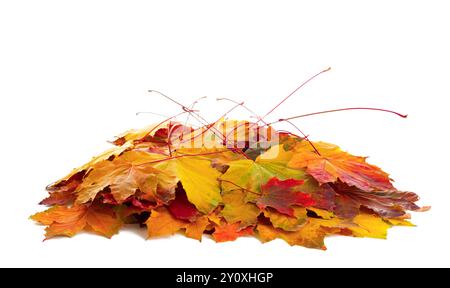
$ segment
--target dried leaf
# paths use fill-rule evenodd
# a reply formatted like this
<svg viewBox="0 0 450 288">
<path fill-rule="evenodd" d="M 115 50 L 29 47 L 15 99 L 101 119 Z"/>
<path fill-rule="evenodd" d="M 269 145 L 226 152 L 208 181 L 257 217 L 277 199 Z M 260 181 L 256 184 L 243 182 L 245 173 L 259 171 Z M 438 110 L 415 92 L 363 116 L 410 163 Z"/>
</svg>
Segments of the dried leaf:
<svg viewBox="0 0 450 288">
<path fill-rule="evenodd" d="M 176 161 L 176 167 L 177 175 L 181 182 L 186 192 L 189 202 L 195 205 L 199 211 L 207 214 L 213 210 L 221 201 L 220 188 L 217 180 L 221 174 L 215 169 L 211 167 L 211 162 L 206 160 L 199 159 L 188 157 L 184 158 L 179 158 L 171 161 Z"/>
<path fill-rule="evenodd" d="M 201 241 L 202 237 L 203 234 L 209 224 L 209 220 L 207 216 L 203 216 L 198 218 L 194 222 L 187 224 L 185 232 L 185 234 L 187 237 Z"/>
<path fill-rule="evenodd" d="M 271 209 L 266 209 L 263 214 L 268 218 L 269 218 L 274 228 L 279 228 L 285 231 L 298 231 L 307 221 L 307 212 L 306 208 L 300 207 L 296 207 L 292 209 L 294 210 L 293 216 L 288 216 Z"/>
<path fill-rule="evenodd" d="M 83 205 L 70 207 L 60 206 L 55 206 L 43 212 L 38 213 L 30 217 L 34 220 L 48 226 L 46 230 L 46 239 L 47 239 L 57 236 L 66 236 L 71 237 L 87 227 L 88 226 L 101 235 L 110 238 L 115 234 L 117 234 L 122 224 L 121 220 L 117 217 L 110 206 L 96 204 L 91 206 Z"/>
<path fill-rule="evenodd" d="M 261 187 L 262 189 L 262 195 L 256 202 L 258 206 L 262 209 L 267 207 L 271 207 L 275 209 L 279 212 L 290 216 L 294 216 L 294 210 L 291 206 L 298 205 L 305 207 L 313 206 L 315 202 L 310 195 L 299 191 L 300 187 L 304 182 L 301 180 L 289 179 L 284 181 L 274 177 Z"/>
<path fill-rule="evenodd" d="M 291 160 L 289 161 L 288 166 L 292 168 L 306 168 L 307 173 L 314 177 L 320 184 L 337 182 L 338 179 L 350 186 L 355 186 L 364 191 L 386 190 L 390 190 L 394 189 L 389 178 L 388 174 L 384 172 L 379 168 L 373 165 L 366 163 L 366 158 L 362 157 L 353 156 L 341 150 L 335 145 L 322 142 L 313 143 L 320 153 L 320 156 L 306 140 L 296 145 L 294 149 L 295 153 Z"/>
<path fill-rule="evenodd" d="M 326 250 L 324 239 L 330 235 L 339 235 L 359 237 L 386 238 L 388 229 L 392 226 L 413 226 L 406 211 L 427 211 L 429 207 L 420 207 L 415 204 L 419 199 L 415 193 L 396 190 L 387 174 L 377 167 L 366 163 L 366 158 L 350 155 L 334 145 L 321 142 L 315 143 L 285 131 L 275 131 L 272 127 L 246 121 L 222 120 L 217 121 L 196 129 L 181 123 L 168 121 L 139 130 L 129 131 L 119 136 L 113 143 L 116 147 L 109 150 L 47 187 L 49 196 L 40 203 L 52 206 L 48 210 L 32 215 L 32 219 L 46 226 L 46 239 L 58 236 L 73 236 L 81 231 L 90 231 L 109 238 L 116 234 L 124 223 L 146 225 L 148 238 L 168 236 L 180 232 L 190 238 L 201 240 L 204 233 L 211 234 L 216 242 L 232 241 L 242 236 L 256 235 L 263 243 L 279 238 L 291 245 L 297 245 Z M 186 114 L 192 111 L 184 107 Z"/>
<path fill-rule="evenodd" d="M 182 220 L 177 219 L 169 213 L 169 211 L 165 208 L 159 208 L 152 211 L 150 218 L 146 221 L 148 232 L 148 238 L 155 237 L 166 236 L 175 234 L 186 226 L 186 222 Z"/>
<path fill-rule="evenodd" d="M 253 233 L 253 227 L 241 228 L 238 222 L 233 224 L 224 224 L 215 227 L 215 231 L 213 234 L 214 240 L 217 242 L 222 242 L 233 241 L 237 239 L 238 237 L 252 235 Z"/>
<path fill-rule="evenodd" d="M 246 194 L 245 190 L 240 189 L 234 190 L 224 193 L 222 197 L 223 199 L 224 207 L 221 212 L 221 215 L 225 218 L 227 222 L 232 224 L 240 221 L 242 227 L 245 227 L 256 224 L 258 215 L 261 213 L 260 209 L 253 203 L 251 203 L 246 200 Z"/>
<path fill-rule="evenodd" d="M 199 212 L 194 205 L 189 202 L 185 191 L 181 185 L 179 185 L 176 190 L 176 196 L 174 200 L 168 205 L 168 209 L 173 216 L 178 219 L 185 220 L 192 222 L 198 217 Z"/>
</svg>

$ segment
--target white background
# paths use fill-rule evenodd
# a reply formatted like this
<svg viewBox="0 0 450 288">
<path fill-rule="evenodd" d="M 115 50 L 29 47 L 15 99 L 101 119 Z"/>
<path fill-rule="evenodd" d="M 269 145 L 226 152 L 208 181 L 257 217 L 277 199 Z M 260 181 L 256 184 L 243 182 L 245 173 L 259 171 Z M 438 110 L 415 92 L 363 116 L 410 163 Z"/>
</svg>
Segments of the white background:
<svg viewBox="0 0 450 288">
<path fill-rule="evenodd" d="M 448 1 L 284 1 L 92 1 L 41 1 L 1 0 L 0 5 L 0 41 L 1 153 L 0 266 L 17 266 L 96 267 L 101 266 L 188 267 L 333 267 L 450 266 L 448 211 L 450 201 L 448 151 L 450 45 L 448 31 L 450 24 Z M 162 119 L 153 115 L 134 116 L 137 111 L 151 111 L 169 115 L 177 113 L 179 108 L 154 94 L 147 94 L 148 89 L 160 90 L 186 104 L 201 96 L 209 96 L 208 100 L 197 107 L 208 119 L 213 120 L 231 104 L 214 102 L 216 97 L 229 97 L 246 103 L 260 114 L 265 113 L 306 78 L 329 66 L 333 69 L 311 83 L 277 110 L 268 120 L 320 110 L 357 106 L 388 107 L 410 115 L 406 120 L 378 112 L 352 112 L 313 117 L 295 122 L 315 139 L 332 142 L 357 155 L 370 155 L 370 161 L 391 173 L 399 189 L 415 191 L 422 196 L 421 205 L 433 205 L 431 212 L 412 215 L 417 228 L 392 228 L 387 241 L 342 237 L 328 238 L 326 252 L 290 246 L 279 240 L 263 245 L 251 237 L 220 245 L 207 238 L 201 243 L 181 236 L 145 241 L 145 231 L 127 228 L 111 240 L 88 234 L 42 242 L 44 229 L 27 219 L 29 215 L 45 208 L 35 204 L 47 195 L 43 188 L 109 146 L 106 142 L 124 130 L 140 127 Z M 241 110 L 229 116 L 241 118 L 249 116 Z"/>
</svg>

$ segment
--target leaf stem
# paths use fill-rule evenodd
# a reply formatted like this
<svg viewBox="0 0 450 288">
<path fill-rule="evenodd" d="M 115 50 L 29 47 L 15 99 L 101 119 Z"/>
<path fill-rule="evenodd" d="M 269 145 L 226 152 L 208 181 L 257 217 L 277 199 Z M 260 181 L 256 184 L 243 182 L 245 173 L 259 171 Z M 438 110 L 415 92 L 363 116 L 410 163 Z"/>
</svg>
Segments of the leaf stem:
<svg viewBox="0 0 450 288">
<path fill-rule="evenodd" d="M 321 71 L 317 73 L 305 81 L 288 95 L 280 102 L 263 116 L 263 117 L 260 118 L 263 119 L 265 118 L 280 106 L 288 99 L 308 83 L 320 75 L 331 70 L 331 67 L 328 67 L 328 68 Z"/>
<path fill-rule="evenodd" d="M 179 158 L 188 157 L 204 156 L 209 155 L 218 154 L 226 152 L 228 152 L 228 150 L 223 150 L 225 151 L 219 151 L 202 153 L 194 154 L 186 154 L 174 156 L 162 159 L 146 162 L 136 165 L 137 166 L 145 165 L 150 164 L 158 163 L 168 161 Z"/>
<path fill-rule="evenodd" d="M 293 123 L 291 121 L 287 120 L 284 121 L 288 123 L 295 128 L 302 134 L 304 138 L 310 145 L 314 150 L 317 155 L 321 156 L 320 152 L 318 150 L 315 146 L 309 139 L 309 135 L 307 135 L 299 128 Z"/>
<path fill-rule="evenodd" d="M 260 193 L 247 189 L 238 185 L 231 181 L 222 179 L 220 178 L 216 179 L 220 182 L 225 182 L 233 185 L 240 189 L 241 189 L 246 191 L 257 195 L 261 195 Z"/>
<path fill-rule="evenodd" d="M 390 113 L 398 116 L 402 118 L 407 118 L 408 116 L 409 115 L 399 113 L 391 110 L 383 109 L 379 108 L 363 107 L 352 107 L 350 108 L 345 108 L 335 109 L 323 111 L 304 114 L 296 116 L 294 116 L 286 118 L 282 118 L 277 121 L 275 121 L 268 124 L 270 125 L 285 121 L 301 118 L 317 115 L 344 111 L 361 110 L 377 111 L 381 112 Z"/>
</svg>

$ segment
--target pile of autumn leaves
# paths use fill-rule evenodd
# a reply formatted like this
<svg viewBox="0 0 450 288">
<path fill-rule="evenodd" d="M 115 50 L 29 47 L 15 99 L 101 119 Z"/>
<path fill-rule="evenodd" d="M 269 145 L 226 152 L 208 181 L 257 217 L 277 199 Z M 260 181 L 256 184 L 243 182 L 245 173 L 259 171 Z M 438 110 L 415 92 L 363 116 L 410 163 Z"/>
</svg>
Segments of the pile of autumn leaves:
<svg viewBox="0 0 450 288">
<path fill-rule="evenodd" d="M 203 143 L 197 148 L 181 148 L 179 144 L 187 141 L 170 134 L 174 127 L 181 124 L 169 123 L 131 131 L 119 136 L 113 143 L 117 145 L 48 187 L 49 196 L 40 203 L 51 206 L 48 210 L 32 215 L 32 219 L 46 226 L 46 239 L 56 236 L 73 236 L 83 230 L 110 237 L 118 233 L 123 224 L 139 224 L 146 227 L 150 238 L 182 233 L 188 237 L 199 240 L 208 233 L 217 242 L 232 241 L 241 236 L 254 235 L 264 242 L 280 238 L 290 244 L 314 248 L 325 249 L 324 238 L 329 235 L 341 235 L 363 237 L 385 238 L 388 228 L 394 225 L 409 225 L 407 210 L 421 210 L 415 203 L 418 199 L 417 194 L 395 190 L 387 174 L 377 167 L 366 163 L 366 158 L 353 156 L 341 150 L 335 145 L 320 142 L 313 143 L 288 133 L 278 133 L 278 142 L 266 148 L 227 148 L 214 130 L 226 122 L 220 122 L 201 129 L 189 128 L 192 133 L 188 140 L 194 144 Z M 204 141 L 216 144 L 205 146 Z"/>
</svg>

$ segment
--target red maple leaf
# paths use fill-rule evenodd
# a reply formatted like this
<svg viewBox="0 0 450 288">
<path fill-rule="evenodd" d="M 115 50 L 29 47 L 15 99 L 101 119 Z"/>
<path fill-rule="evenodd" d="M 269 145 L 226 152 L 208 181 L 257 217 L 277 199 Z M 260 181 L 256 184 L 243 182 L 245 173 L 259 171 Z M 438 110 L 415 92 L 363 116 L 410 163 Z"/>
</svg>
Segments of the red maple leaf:
<svg viewBox="0 0 450 288">
<path fill-rule="evenodd" d="M 296 205 L 307 207 L 314 205 L 315 201 L 312 199 L 311 195 L 298 191 L 298 187 L 302 185 L 305 182 L 303 180 L 289 179 L 285 180 L 281 180 L 273 176 L 266 184 L 261 187 L 262 192 L 262 196 L 258 199 L 256 203 L 259 208 L 263 209 L 269 206 L 275 209 L 279 212 L 285 214 L 289 216 L 293 216 L 293 210 L 291 206 Z"/>
<path fill-rule="evenodd" d="M 199 212 L 193 204 L 189 202 L 185 191 L 180 184 L 176 189 L 176 196 L 174 200 L 169 204 L 168 209 L 173 216 L 178 219 L 192 221 L 198 216 Z"/>
</svg>

